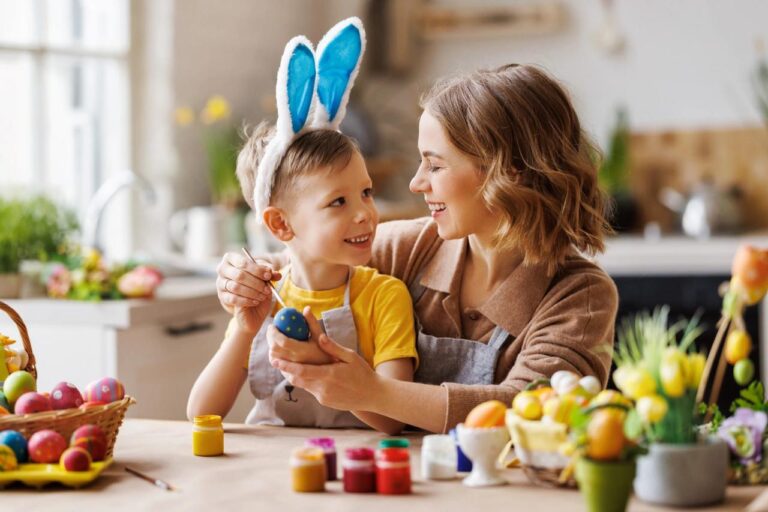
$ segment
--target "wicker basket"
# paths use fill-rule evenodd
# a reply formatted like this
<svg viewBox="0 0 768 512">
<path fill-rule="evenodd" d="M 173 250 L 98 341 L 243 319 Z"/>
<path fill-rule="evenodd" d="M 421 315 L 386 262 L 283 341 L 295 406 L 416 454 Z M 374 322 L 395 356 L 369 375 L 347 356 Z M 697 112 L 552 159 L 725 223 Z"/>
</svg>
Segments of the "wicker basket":
<svg viewBox="0 0 768 512">
<path fill-rule="evenodd" d="M 517 462 L 531 482 L 537 485 L 549 487 L 576 487 L 576 483 L 572 475 L 563 477 L 565 468 L 569 465 L 570 459 L 559 452 L 560 445 L 567 440 L 567 426 L 557 423 L 551 424 L 538 421 L 530 421 L 519 417 L 510 408 L 506 416 L 506 424 L 509 430 Z"/>
<path fill-rule="evenodd" d="M 122 399 L 105 405 L 89 408 L 85 410 L 77 409 L 70 409 L 44 412 L 22 415 L 10 415 L 0 416 L 0 430 L 14 430 L 18 431 L 27 438 L 39 430 L 50 429 L 58 432 L 68 439 L 75 430 L 82 425 L 91 424 L 98 425 L 105 433 L 107 440 L 107 449 L 106 456 L 111 457 L 118 432 L 128 407 L 136 402 L 131 396 L 126 396 Z M 4 311 L 16 325 L 22 340 L 23 346 L 29 357 L 29 361 L 25 369 L 37 379 L 37 373 L 36 362 L 26 326 L 16 311 L 7 304 L 0 300 L 0 310 Z"/>
</svg>

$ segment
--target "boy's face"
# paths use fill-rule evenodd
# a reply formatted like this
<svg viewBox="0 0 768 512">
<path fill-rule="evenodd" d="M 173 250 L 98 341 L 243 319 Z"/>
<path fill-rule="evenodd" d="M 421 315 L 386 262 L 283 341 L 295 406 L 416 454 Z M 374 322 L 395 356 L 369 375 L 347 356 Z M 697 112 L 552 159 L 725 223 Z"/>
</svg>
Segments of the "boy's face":
<svg viewBox="0 0 768 512">
<path fill-rule="evenodd" d="M 306 262 L 318 262 L 349 265 L 364 265 L 370 260 L 372 243 L 378 222 L 378 213 L 373 201 L 372 183 L 361 155 L 355 151 L 344 169 L 323 169 L 301 178 L 297 189 L 290 193 L 289 203 L 283 208 L 295 237 L 288 242 L 290 249 Z"/>
</svg>

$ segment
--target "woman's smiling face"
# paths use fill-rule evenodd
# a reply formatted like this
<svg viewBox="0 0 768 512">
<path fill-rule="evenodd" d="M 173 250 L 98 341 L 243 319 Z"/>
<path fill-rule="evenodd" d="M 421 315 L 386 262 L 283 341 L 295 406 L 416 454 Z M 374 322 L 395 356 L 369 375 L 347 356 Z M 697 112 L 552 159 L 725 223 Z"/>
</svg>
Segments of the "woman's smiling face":
<svg viewBox="0 0 768 512">
<path fill-rule="evenodd" d="M 440 122 L 426 110 L 420 117 L 418 144 L 421 160 L 418 170 L 410 182 L 409 188 L 414 193 L 423 194 L 438 228 L 438 235 L 444 239 L 455 239 L 465 237 L 471 234 L 493 233 L 497 221 L 487 207 L 481 196 L 482 175 L 476 163 L 452 144 Z"/>
</svg>

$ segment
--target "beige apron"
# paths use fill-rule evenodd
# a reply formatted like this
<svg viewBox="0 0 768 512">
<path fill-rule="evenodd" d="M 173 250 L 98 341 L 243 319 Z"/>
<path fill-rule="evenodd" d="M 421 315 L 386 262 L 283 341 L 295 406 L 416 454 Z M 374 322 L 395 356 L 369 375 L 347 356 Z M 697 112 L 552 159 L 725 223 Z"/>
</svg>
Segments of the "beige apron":
<svg viewBox="0 0 768 512">
<path fill-rule="evenodd" d="M 246 420 L 247 424 L 263 424 L 285 426 L 330 428 L 367 428 L 367 426 L 348 411 L 343 411 L 323 406 L 308 392 L 303 389 L 292 386 L 277 369 L 271 366 L 268 355 L 269 348 L 266 336 L 267 329 L 274 321 L 270 315 L 264 322 L 252 344 L 248 368 L 248 380 L 251 391 L 257 400 Z M 344 302 L 342 306 L 322 313 L 321 325 L 325 333 L 337 343 L 349 349 L 359 352 L 356 328 L 350 304 L 350 284 L 354 268 L 351 267 L 344 294 Z M 286 276 L 276 285 L 279 291 L 289 272 L 285 272 Z"/>
</svg>

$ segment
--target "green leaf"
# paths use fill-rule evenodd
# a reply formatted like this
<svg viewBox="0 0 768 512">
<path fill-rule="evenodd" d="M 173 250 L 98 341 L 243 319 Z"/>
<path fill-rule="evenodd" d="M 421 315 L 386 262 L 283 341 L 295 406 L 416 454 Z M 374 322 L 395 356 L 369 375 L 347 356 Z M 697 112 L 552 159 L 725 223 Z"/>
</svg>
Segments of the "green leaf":
<svg viewBox="0 0 768 512">
<path fill-rule="evenodd" d="M 636 410 L 632 409 L 628 413 L 624 422 L 624 433 L 627 438 L 634 441 L 638 440 L 641 436 L 643 432 L 643 422 Z"/>
</svg>

